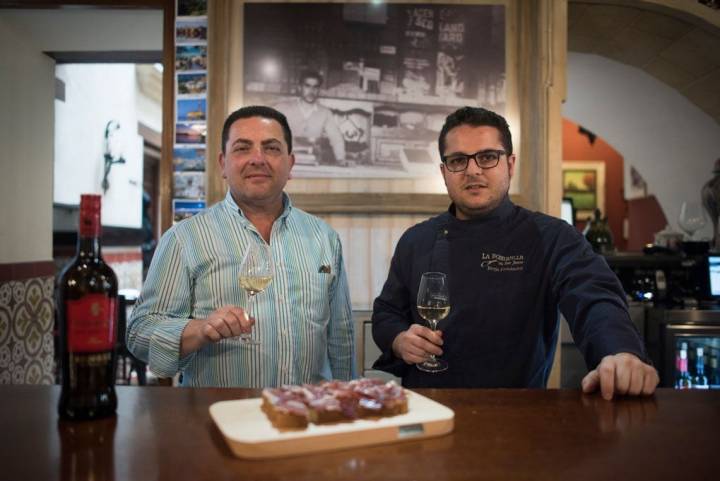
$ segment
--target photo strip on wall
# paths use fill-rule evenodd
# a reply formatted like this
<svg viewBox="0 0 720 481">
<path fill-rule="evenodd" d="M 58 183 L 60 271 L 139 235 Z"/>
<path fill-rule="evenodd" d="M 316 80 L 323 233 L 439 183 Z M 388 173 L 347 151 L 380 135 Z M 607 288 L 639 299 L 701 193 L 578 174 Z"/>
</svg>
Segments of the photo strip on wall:
<svg viewBox="0 0 720 481">
<path fill-rule="evenodd" d="M 207 85 L 207 0 L 178 0 L 175 33 L 176 46 L 175 51 L 175 99 L 176 105 L 175 132 L 173 154 L 173 224 L 205 210 L 206 180 Z"/>
</svg>

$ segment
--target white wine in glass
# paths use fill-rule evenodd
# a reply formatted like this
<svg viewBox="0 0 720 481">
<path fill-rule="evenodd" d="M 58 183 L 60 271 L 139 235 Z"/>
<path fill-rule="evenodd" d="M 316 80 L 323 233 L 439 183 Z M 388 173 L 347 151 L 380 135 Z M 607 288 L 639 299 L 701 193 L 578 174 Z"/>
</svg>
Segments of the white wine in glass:
<svg viewBox="0 0 720 481">
<path fill-rule="evenodd" d="M 272 280 L 273 272 L 273 264 L 271 251 L 267 243 L 259 244 L 255 242 L 251 242 L 246 252 L 240 267 L 239 281 L 240 285 L 246 292 L 248 296 L 248 301 L 245 310 L 245 314 L 249 319 L 250 315 L 250 306 L 255 296 L 259 293 L 265 290 Z M 249 333 L 242 333 L 240 337 L 240 342 L 244 344 L 255 345 L 260 344 L 258 340 L 252 339 Z"/>
<path fill-rule="evenodd" d="M 450 307 L 447 277 L 444 273 L 436 272 L 427 272 L 422 275 L 417 297 L 417 307 L 418 313 L 428 324 L 433 331 L 437 329 L 438 322 L 449 315 Z M 416 365 L 418 369 L 425 372 L 434 373 L 445 371 L 448 367 L 448 363 L 445 360 L 439 359 L 434 355 L 430 354 L 427 360 Z"/>
<path fill-rule="evenodd" d="M 266 287 L 268 286 L 272 279 L 272 276 L 261 276 L 255 277 L 243 275 L 240 275 L 240 285 L 251 297 L 265 290 Z"/>
</svg>

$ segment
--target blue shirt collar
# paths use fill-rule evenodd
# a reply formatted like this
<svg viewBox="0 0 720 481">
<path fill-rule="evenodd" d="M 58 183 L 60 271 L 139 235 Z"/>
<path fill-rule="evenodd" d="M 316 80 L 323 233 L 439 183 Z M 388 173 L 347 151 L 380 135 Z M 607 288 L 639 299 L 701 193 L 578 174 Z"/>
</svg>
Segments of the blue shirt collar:
<svg viewBox="0 0 720 481">
<path fill-rule="evenodd" d="M 232 196 L 230 189 L 228 189 L 224 202 L 226 207 L 230 212 L 237 213 L 244 221 L 249 222 L 247 218 L 242 211 L 242 210 L 237 204 Z M 279 220 L 285 221 L 292 209 L 292 204 L 289 196 L 284 192 L 282 193 L 283 203 L 283 211 L 276 221 Z"/>
</svg>

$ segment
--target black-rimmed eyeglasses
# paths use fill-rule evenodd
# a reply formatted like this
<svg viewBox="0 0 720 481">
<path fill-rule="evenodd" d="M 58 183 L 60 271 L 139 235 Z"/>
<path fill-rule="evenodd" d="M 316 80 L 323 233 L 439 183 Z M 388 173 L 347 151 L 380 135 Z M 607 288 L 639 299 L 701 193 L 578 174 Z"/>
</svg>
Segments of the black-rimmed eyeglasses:
<svg viewBox="0 0 720 481">
<path fill-rule="evenodd" d="M 471 154 L 456 153 L 441 157 L 446 167 L 450 172 L 461 172 L 467 169 L 469 161 L 471 158 L 475 160 L 477 166 L 482 169 L 490 169 L 497 166 L 502 155 L 508 154 L 502 150 L 487 149 Z"/>
</svg>

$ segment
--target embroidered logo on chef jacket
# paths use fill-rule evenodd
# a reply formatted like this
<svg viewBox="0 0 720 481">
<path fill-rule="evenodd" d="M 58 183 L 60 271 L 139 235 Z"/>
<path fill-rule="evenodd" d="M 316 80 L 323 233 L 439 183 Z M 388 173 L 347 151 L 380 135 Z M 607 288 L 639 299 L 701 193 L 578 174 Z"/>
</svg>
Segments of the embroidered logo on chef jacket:
<svg viewBox="0 0 720 481">
<path fill-rule="evenodd" d="M 509 255 L 505 256 L 494 253 L 487 253 L 483 252 L 481 255 L 482 257 L 481 268 L 490 272 L 505 272 L 522 271 L 524 267 L 524 255 Z"/>
</svg>

